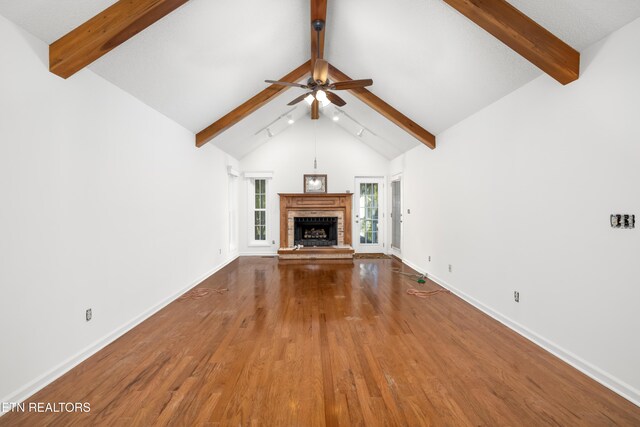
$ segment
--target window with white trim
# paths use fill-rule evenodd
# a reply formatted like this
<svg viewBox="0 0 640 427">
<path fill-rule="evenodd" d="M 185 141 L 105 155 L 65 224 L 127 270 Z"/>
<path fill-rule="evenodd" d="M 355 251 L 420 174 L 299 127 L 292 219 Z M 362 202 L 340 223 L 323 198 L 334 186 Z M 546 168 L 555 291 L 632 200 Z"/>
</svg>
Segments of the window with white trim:
<svg viewBox="0 0 640 427">
<path fill-rule="evenodd" d="M 266 192 L 267 184 L 267 179 L 253 179 L 253 210 L 253 241 L 258 242 L 267 242 L 267 190 Z"/>
<path fill-rule="evenodd" d="M 273 177 L 273 172 L 244 172 L 247 187 L 247 235 L 248 245 L 253 247 L 268 246 L 272 245 L 271 217 L 273 213 L 273 209 L 270 192 L 270 181 Z"/>
</svg>

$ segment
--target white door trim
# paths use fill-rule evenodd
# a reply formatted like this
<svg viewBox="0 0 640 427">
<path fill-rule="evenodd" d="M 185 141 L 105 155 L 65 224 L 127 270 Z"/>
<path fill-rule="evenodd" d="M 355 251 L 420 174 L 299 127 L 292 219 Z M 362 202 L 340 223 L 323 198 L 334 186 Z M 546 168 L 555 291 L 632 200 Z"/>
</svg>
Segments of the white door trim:
<svg viewBox="0 0 640 427">
<path fill-rule="evenodd" d="M 386 177 L 382 176 L 356 176 L 355 179 L 354 205 L 352 222 L 353 236 L 352 240 L 354 250 L 358 253 L 387 253 L 387 247 L 385 239 L 386 233 L 386 218 L 385 213 L 387 209 L 385 196 L 386 182 Z M 360 244 L 360 220 L 359 216 L 360 196 L 360 182 L 370 182 L 378 184 L 378 244 Z"/>
<path fill-rule="evenodd" d="M 402 173 L 399 173 L 392 176 L 389 182 L 390 195 L 389 218 L 389 235 L 393 236 L 393 218 L 391 217 L 393 208 L 393 196 L 392 183 L 398 181 L 400 182 L 400 248 L 393 248 L 392 243 L 393 237 L 389 238 L 389 249 L 388 253 L 402 259 L 402 246 L 404 239 L 403 210 L 404 202 L 403 204 L 404 196 L 404 181 L 402 178 Z"/>
</svg>

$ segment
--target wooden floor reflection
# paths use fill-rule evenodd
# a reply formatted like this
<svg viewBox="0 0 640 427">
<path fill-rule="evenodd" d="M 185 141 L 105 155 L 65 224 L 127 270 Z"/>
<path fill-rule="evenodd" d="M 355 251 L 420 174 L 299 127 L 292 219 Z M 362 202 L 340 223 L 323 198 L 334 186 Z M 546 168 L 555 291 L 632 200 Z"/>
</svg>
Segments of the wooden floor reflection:
<svg viewBox="0 0 640 427">
<path fill-rule="evenodd" d="M 423 300 L 406 294 L 408 288 L 439 289 L 432 281 L 421 285 L 391 270 L 403 266 L 394 259 L 356 260 L 352 263 L 310 262 L 279 263 L 275 258 L 241 257 L 198 286 L 193 294 L 180 298 L 30 399 L 35 402 L 91 402 L 90 414 L 11 413 L 0 418 L 0 425 L 141 425 L 275 425 L 279 426 L 472 425 L 511 426 L 564 425 L 640 425 L 640 409 L 452 295 L 442 293 Z"/>
</svg>

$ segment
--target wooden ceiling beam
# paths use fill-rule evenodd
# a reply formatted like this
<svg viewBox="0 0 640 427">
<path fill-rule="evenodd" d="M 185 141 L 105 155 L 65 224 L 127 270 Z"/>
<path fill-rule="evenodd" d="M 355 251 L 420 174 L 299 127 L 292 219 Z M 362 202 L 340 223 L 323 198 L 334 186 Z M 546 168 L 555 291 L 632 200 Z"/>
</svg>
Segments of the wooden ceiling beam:
<svg viewBox="0 0 640 427">
<path fill-rule="evenodd" d="M 436 137 L 400 112 L 365 88 L 355 88 L 348 91 L 370 107 L 414 137 L 431 149 L 435 149 L 436 145 Z M 350 77 L 332 65 L 329 65 L 329 76 L 334 81 L 339 81 L 352 80 Z"/>
<path fill-rule="evenodd" d="M 559 82 L 564 85 L 579 79 L 580 54 L 570 46 L 504 0 L 443 0 L 449 5 L 495 37 Z"/>
<path fill-rule="evenodd" d="M 288 89 L 288 86 L 272 84 L 265 89 L 242 104 L 201 131 L 196 136 L 196 146 L 199 148 L 258 109 Z M 308 76 L 310 72 L 310 61 L 307 61 L 286 75 L 278 80 L 293 83 L 294 83 Z"/>
<path fill-rule="evenodd" d="M 49 52 L 50 71 L 59 76 L 66 79 L 90 64 L 94 61 L 137 34 L 187 2 L 188 0 L 121 0 L 79 26 L 50 45 Z"/>
<path fill-rule="evenodd" d="M 311 105 L 310 113 L 311 117 L 312 120 L 316 120 L 319 119 L 319 111 L 320 105 L 319 101 L 315 100 L 314 100 Z"/>
<path fill-rule="evenodd" d="M 311 0 L 311 19 L 310 24 L 311 46 L 311 72 L 313 72 L 313 67 L 314 67 L 316 58 L 324 58 L 324 53 L 325 35 L 326 27 L 320 31 L 320 42 L 318 46 L 318 38 L 315 30 L 312 24 L 315 20 L 320 20 L 326 23 L 327 5 L 327 0 Z"/>
<path fill-rule="evenodd" d="M 318 35 L 313 26 L 313 21 L 320 20 L 326 23 L 327 4 L 327 0 L 311 0 L 310 7 L 310 19 L 311 61 L 310 66 L 311 76 L 313 73 L 316 59 L 324 57 L 325 27 L 320 32 L 318 41 Z M 311 106 L 311 119 L 315 120 L 319 119 L 319 102 L 314 99 Z"/>
</svg>

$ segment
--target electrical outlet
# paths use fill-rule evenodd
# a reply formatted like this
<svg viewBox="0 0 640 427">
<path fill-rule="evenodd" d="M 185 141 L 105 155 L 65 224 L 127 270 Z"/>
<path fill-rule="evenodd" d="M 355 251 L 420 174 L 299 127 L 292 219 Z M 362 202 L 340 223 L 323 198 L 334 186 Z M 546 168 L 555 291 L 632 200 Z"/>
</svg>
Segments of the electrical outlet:
<svg viewBox="0 0 640 427">
<path fill-rule="evenodd" d="M 219 254 L 222 254 L 222 249 L 219 249 Z"/>
<path fill-rule="evenodd" d="M 92 318 L 92 309 L 90 308 L 86 310 L 86 320 L 87 322 L 91 320 Z"/>
<path fill-rule="evenodd" d="M 629 214 L 611 214 L 610 217 L 610 223 L 612 228 L 632 229 L 635 228 L 635 215 Z"/>
<path fill-rule="evenodd" d="M 450 263 L 448 266 L 448 270 L 451 274 L 452 270 L 452 266 Z"/>
<path fill-rule="evenodd" d="M 431 262 L 431 257 L 429 254 L 428 259 L 428 261 Z"/>
<path fill-rule="evenodd" d="M 411 210 L 409 209 L 407 209 L 407 214 L 411 214 Z"/>
<path fill-rule="evenodd" d="M 519 303 L 519 291 L 514 291 L 514 301 L 517 303 Z"/>
</svg>

